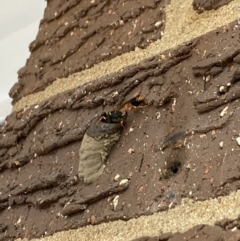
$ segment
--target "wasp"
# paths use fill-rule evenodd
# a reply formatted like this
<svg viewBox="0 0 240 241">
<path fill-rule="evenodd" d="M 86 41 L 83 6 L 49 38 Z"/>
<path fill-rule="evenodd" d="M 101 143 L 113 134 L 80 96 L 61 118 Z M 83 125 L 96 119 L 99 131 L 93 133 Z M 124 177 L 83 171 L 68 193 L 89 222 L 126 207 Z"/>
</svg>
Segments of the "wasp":
<svg viewBox="0 0 240 241">
<path fill-rule="evenodd" d="M 103 112 L 100 117 L 98 123 L 100 122 L 109 123 L 115 123 L 115 124 L 119 123 L 124 127 L 123 125 L 126 119 L 127 115 L 127 113 L 119 110 L 114 110 L 107 112 Z"/>
<path fill-rule="evenodd" d="M 124 125 L 123 125 L 127 117 L 127 113 L 131 111 L 131 110 L 135 108 L 147 106 L 144 101 L 145 101 L 145 98 L 143 96 L 139 95 L 136 96 L 125 102 L 119 106 L 114 110 L 107 112 L 103 112 L 100 117 L 97 123 L 101 122 L 108 123 L 120 123 L 124 128 Z"/>
<path fill-rule="evenodd" d="M 147 105 L 145 102 L 145 98 L 143 96 L 139 95 L 138 95 L 125 102 L 119 106 L 118 105 L 117 110 L 119 110 L 124 109 L 126 113 L 130 112 L 131 110 L 136 108 L 148 106 Z"/>
</svg>

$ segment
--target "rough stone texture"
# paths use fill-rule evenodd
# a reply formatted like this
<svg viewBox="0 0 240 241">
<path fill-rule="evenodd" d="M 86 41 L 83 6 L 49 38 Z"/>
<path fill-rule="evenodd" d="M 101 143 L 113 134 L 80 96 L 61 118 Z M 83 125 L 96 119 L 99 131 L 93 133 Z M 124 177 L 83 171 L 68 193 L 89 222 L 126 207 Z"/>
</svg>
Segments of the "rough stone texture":
<svg viewBox="0 0 240 241">
<path fill-rule="evenodd" d="M 160 39 L 165 25 L 165 18 L 164 7 L 166 1 L 160 0 L 152 0 L 146 1 L 142 0 L 130 2 L 121 0 L 120 1 L 98 0 L 91 1 L 87 0 L 73 0 L 67 1 L 55 0 L 48 2 L 43 19 L 40 24 L 39 31 L 36 40 L 31 43 L 29 47 L 31 54 L 25 66 L 18 71 L 19 81 L 11 88 L 10 95 L 14 102 L 26 95 L 44 89 L 53 82 L 57 78 L 66 77 L 70 74 L 89 68 L 98 63 L 112 58 L 125 52 L 128 52 L 137 48 L 145 48 L 152 42 Z"/>
<path fill-rule="evenodd" d="M 176 16 L 169 18 L 165 25 L 153 24 L 156 31 L 172 25 L 177 18 L 182 29 L 173 28 L 181 41 L 195 33 L 196 25 L 205 26 L 204 34 L 212 23 L 206 18 L 215 12 L 201 13 L 204 21 L 195 13 L 186 18 L 181 10 L 192 6 L 186 2 L 181 5 L 173 0 L 168 10 L 160 8 L 162 15 L 157 17 L 158 7 L 166 6 L 167 1 L 152 1 L 153 5 L 142 9 L 140 0 L 134 4 L 131 13 L 142 13 L 128 16 L 132 20 L 116 27 L 111 41 L 123 40 L 129 45 L 127 49 L 119 48 L 111 55 L 102 56 L 96 55 L 102 45 L 95 49 L 90 42 L 98 32 L 93 31 L 95 35 L 79 35 L 77 41 L 85 41 L 80 49 L 85 51 L 78 65 L 74 60 L 80 53 L 70 51 L 77 43 L 70 41 L 75 31 L 80 31 L 82 22 L 77 20 L 72 13 L 92 4 L 88 11 L 80 11 L 78 17 L 106 18 L 106 28 L 101 28 L 103 39 L 112 27 L 108 22 L 116 9 L 125 9 L 123 1 L 117 1 L 111 8 L 108 1 L 73 1 L 63 2 L 49 0 L 37 39 L 31 45 L 32 53 L 26 67 L 19 71 L 20 80 L 11 91 L 15 101 L 28 93 L 32 93 L 44 88 L 54 81 L 59 88 L 50 98 L 43 97 L 41 101 L 12 113 L 0 131 L 0 177 L 2 185 L 0 189 L 0 240 L 12 240 L 16 238 L 32 238 L 42 237 L 46 240 L 96 240 L 188 240 L 239 240 L 239 184 L 239 148 L 238 144 L 240 115 L 238 110 L 240 91 L 239 82 L 240 78 L 239 21 L 229 23 L 205 35 L 190 40 L 176 47 L 174 43 L 176 36 L 165 29 L 165 35 L 172 34 L 170 46 L 165 42 L 171 38 L 164 37 L 159 40 L 166 44 L 165 51 L 159 51 L 154 42 L 147 47 L 150 32 L 144 33 L 146 45 L 140 50 L 125 54 L 130 60 L 123 65 L 118 62 L 107 62 L 108 70 L 91 75 L 92 82 L 70 88 L 63 92 L 57 78 L 84 69 L 85 58 L 89 57 L 90 63 L 94 64 L 135 48 L 129 38 L 137 41 L 139 32 L 129 33 L 129 29 L 134 27 L 135 20 L 161 20 L 177 6 Z M 91 184 L 87 186 L 78 178 L 79 152 L 83 136 L 92 120 L 104 111 L 112 110 L 139 93 L 144 96 L 147 106 L 133 110 L 129 113 L 122 136 L 108 157 L 103 174 Z M 216 15 L 230 17 L 239 7 L 236 0 L 221 8 L 232 6 L 228 15 L 216 10 Z M 61 80 L 70 86 L 77 74 Z M 99 27 L 100 21 L 92 25 L 90 20 L 85 30 Z M 93 68 L 81 72 L 89 73 L 97 69 Z M 112 66 L 108 63 L 114 63 L 118 66 Z M 169 46 L 175 47 L 167 50 Z"/>
<path fill-rule="evenodd" d="M 125 53 L 110 60 L 101 62 L 93 67 L 71 75 L 67 78 L 56 79 L 52 84 L 45 88 L 44 91 L 40 91 L 22 98 L 14 105 L 13 110 L 19 110 L 22 108 L 26 108 L 33 104 L 37 104 L 44 99 L 51 97 L 61 92 L 75 88 L 87 82 L 92 81 L 100 77 L 107 76 L 120 71 L 128 66 L 133 65 L 158 53 L 160 54 L 165 51 L 183 43 L 184 42 L 188 42 L 200 35 L 206 34 L 208 32 L 224 25 L 226 32 L 228 28 L 227 24 L 235 20 L 239 17 L 240 5 L 238 1 L 236 0 L 216 10 L 204 12 L 200 15 L 195 12 L 192 7 L 192 0 L 187 0 L 180 2 L 177 0 L 172 0 L 170 5 L 166 5 L 165 10 L 167 18 L 164 33 L 161 39 L 152 43 L 145 49 L 136 48 L 135 51 L 132 51 Z M 178 23 L 178 27 L 176 29 L 176 22 Z M 72 62 L 74 68 L 75 63 Z"/>
<path fill-rule="evenodd" d="M 233 0 L 193 0 L 193 9 L 199 13 L 201 13 L 206 10 L 209 10 L 216 9 L 222 6 L 227 4 Z"/>
<path fill-rule="evenodd" d="M 2 208 L 1 222 L 8 226 L 6 233 L 12 237 L 39 237 L 45 234 L 51 234 L 57 231 L 84 226 L 89 223 L 96 224 L 111 220 L 121 219 L 125 220 L 145 214 L 149 215 L 176 207 L 180 204 L 182 199 L 187 197 L 197 201 L 227 195 L 239 187 L 238 145 L 235 139 L 238 135 L 238 129 L 240 117 L 238 110 L 238 64 L 232 60 L 239 54 L 238 41 L 239 30 L 235 22 L 230 25 L 227 33 L 221 28 L 181 46 L 141 62 L 137 65 L 128 67 L 121 72 L 60 94 L 20 112 L 11 114 L 3 128 L 0 141 L 1 147 L 5 150 L 0 163 L 1 178 L 6 184 L 1 190 L 2 195 L 0 201 Z M 149 106 L 135 110 L 129 114 L 122 137 L 109 155 L 103 175 L 89 186 L 85 186 L 76 176 L 78 168 L 79 158 L 78 152 L 81 144 L 81 140 L 90 120 L 98 113 L 112 109 L 141 92 Z M 127 180 L 127 186 L 120 186 L 114 180 L 117 175 Z M 222 67 L 222 72 L 212 75 L 210 73 L 214 66 Z M 220 85 L 228 86 L 227 92 L 223 94 L 217 91 Z M 87 197 L 91 192 L 92 197 L 89 202 Z M 8 216 L 14 218 L 6 222 Z M 223 140 L 223 146 L 219 145 Z"/>
</svg>

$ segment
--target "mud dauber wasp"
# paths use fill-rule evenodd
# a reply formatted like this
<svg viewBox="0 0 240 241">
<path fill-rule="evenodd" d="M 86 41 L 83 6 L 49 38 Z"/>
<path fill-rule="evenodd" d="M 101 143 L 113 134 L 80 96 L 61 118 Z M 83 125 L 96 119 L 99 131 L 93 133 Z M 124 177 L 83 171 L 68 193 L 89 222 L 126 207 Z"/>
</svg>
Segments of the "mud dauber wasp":
<svg viewBox="0 0 240 241">
<path fill-rule="evenodd" d="M 145 98 L 143 96 L 139 95 L 138 95 L 134 97 L 120 105 L 114 110 L 107 112 L 103 112 L 100 117 L 98 123 L 100 122 L 109 123 L 121 123 L 121 124 L 124 128 L 124 121 L 126 120 L 127 116 L 128 113 L 133 109 L 147 106 L 148 105 L 144 102 Z"/>
<path fill-rule="evenodd" d="M 128 113 L 125 113 L 119 110 L 113 110 L 108 112 L 103 112 L 100 117 L 98 123 L 101 121 L 101 122 L 108 123 L 121 123 L 122 126 L 125 120 L 126 120 L 127 114 Z"/>
</svg>

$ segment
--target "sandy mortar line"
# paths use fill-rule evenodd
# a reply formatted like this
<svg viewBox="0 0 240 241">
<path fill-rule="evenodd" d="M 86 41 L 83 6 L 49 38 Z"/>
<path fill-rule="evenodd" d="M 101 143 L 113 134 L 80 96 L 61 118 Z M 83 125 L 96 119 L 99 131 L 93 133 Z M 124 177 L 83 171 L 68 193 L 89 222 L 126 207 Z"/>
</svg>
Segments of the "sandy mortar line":
<svg viewBox="0 0 240 241">
<path fill-rule="evenodd" d="M 45 237 L 38 239 L 31 239 L 31 241 L 35 241 L 39 240 L 46 241 L 73 241 L 77 240 L 86 241 L 97 241 L 101 240 L 108 241 L 129 241 L 133 239 L 145 236 L 155 236 L 161 233 L 172 232 L 184 232 L 196 225 L 203 224 L 213 225 L 217 221 L 225 218 L 236 219 L 240 212 L 240 191 L 232 193 L 229 196 L 221 197 L 204 201 L 199 201 L 195 202 L 190 199 L 183 199 L 181 204 L 175 208 L 148 216 L 142 216 L 138 218 L 134 218 L 127 221 L 121 221 L 121 220 L 92 226 L 90 225 L 74 230 L 63 231 L 56 233 L 51 236 Z M 28 239 L 18 239 L 15 241 L 25 241 Z"/>
</svg>

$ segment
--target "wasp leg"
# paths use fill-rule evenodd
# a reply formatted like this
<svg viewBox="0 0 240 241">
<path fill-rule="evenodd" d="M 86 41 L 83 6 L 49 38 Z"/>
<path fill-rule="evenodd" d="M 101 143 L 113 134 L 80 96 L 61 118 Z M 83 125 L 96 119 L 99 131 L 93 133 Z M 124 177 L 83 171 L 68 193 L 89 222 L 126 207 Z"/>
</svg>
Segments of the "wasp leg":
<svg viewBox="0 0 240 241">
<path fill-rule="evenodd" d="M 146 107 L 150 105 L 148 104 L 143 104 L 145 105 L 137 106 L 133 106 L 133 105 L 126 107 L 125 111 L 126 109 L 128 113 L 129 112 L 132 110 L 141 109 Z"/>
<path fill-rule="evenodd" d="M 123 128 L 124 132 L 125 130 L 124 121 L 121 121 L 120 123 Z"/>
<path fill-rule="evenodd" d="M 106 117 L 105 116 L 101 116 L 97 122 L 96 124 L 98 124 L 103 120 L 107 121 L 106 120 Z"/>
</svg>

